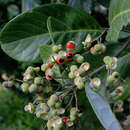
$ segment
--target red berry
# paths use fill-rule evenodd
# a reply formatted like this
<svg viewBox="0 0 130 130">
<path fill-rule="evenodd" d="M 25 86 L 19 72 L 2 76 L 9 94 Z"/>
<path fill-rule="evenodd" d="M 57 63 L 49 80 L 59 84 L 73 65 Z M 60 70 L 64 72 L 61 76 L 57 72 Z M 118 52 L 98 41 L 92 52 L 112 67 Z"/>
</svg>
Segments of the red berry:
<svg viewBox="0 0 130 130">
<path fill-rule="evenodd" d="M 62 122 L 65 123 L 67 122 L 67 118 L 65 116 L 63 119 L 62 117 Z"/>
<path fill-rule="evenodd" d="M 104 55 L 104 52 L 99 53 L 102 55 Z"/>
<path fill-rule="evenodd" d="M 48 75 L 48 72 L 46 72 L 45 75 L 46 75 L 46 79 L 52 79 L 52 77 Z"/>
<path fill-rule="evenodd" d="M 73 59 L 74 55 L 72 52 L 68 52 L 67 51 L 66 56 L 69 61 Z"/>
<path fill-rule="evenodd" d="M 94 46 L 93 46 L 90 48 L 90 52 L 92 52 L 94 48 Z"/>
<path fill-rule="evenodd" d="M 42 94 L 44 92 L 42 90 L 38 90 L 34 92 L 37 94 Z"/>
<path fill-rule="evenodd" d="M 51 68 L 55 65 L 52 64 L 48 64 L 48 67 Z"/>
<path fill-rule="evenodd" d="M 74 49 L 75 47 L 75 46 L 74 42 L 71 41 L 66 43 L 66 48 L 69 49 Z"/>
<path fill-rule="evenodd" d="M 59 100 L 60 100 L 60 96 L 58 95 L 56 95 L 58 99 Z"/>
<path fill-rule="evenodd" d="M 64 64 L 65 60 L 63 58 L 59 58 L 55 61 L 59 64 Z"/>
</svg>

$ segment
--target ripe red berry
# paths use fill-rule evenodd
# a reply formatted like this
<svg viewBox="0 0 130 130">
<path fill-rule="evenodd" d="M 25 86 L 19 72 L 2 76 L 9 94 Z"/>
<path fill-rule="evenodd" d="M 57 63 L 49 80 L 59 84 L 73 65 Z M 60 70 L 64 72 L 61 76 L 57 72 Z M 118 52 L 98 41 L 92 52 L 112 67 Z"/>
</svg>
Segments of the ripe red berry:
<svg viewBox="0 0 130 130">
<path fill-rule="evenodd" d="M 66 57 L 69 61 L 73 59 L 74 55 L 72 52 L 67 52 L 66 55 Z"/>
<path fill-rule="evenodd" d="M 62 122 L 65 123 L 67 122 L 67 118 L 65 116 L 63 119 L 62 117 Z"/>
<path fill-rule="evenodd" d="M 44 92 L 42 90 L 38 90 L 34 92 L 37 94 L 42 94 Z"/>
<path fill-rule="evenodd" d="M 65 60 L 63 58 L 59 58 L 55 61 L 59 64 L 64 64 Z"/>
<path fill-rule="evenodd" d="M 66 43 L 66 48 L 69 49 L 74 49 L 75 47 L 75 46 L 74 42 L 70 41 Z"/>
<path fill-rule="evenodd" d="M 90 49 L 91 54 L 92 52 L 94 48 L 94 47 L 93 45 Z"/>
<path fill-rule="evenodd" d="M 104 52 L 99 53 L 102 55 L 104 55 Z"/>
<path fill-rule="evenodd" d="M 60 96 L 58 95 L 56 95 L 58 99 L 59 100 L 60 100 Z"/>
<path fill-rule="evenodd" d="M 55 65 L 52 64 L 48 64 L 48 67 L 51 68 Z"/>
<path fill-rule="evenodd" d="M 46 79 L 52 79 L 52 77 L 48 75 L 48 72 L 45 73 Z"/>
</svg>

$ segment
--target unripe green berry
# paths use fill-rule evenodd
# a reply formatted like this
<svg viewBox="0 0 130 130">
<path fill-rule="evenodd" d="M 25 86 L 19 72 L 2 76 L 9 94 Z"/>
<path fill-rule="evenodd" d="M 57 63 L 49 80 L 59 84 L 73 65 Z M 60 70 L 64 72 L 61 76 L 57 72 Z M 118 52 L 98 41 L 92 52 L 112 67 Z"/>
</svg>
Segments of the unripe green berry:
<svg viewBox="0 0 130 130">
<path fill-rule="evenodd" d="M 95 91 L 96 91 L 96 92 L 100 90 L 101 84 L 101 80 L 98 78 L 93 78 L 92 80 L 91 78 L 90 84 L 91 88 Z"/>
<path fill-rule="evenodd" d="M 71 72 L 69 72 L 68 77 L 72 79 L 75 78 L 74 74 Z"/>
<path fill-rule="evenodd" d="M 72 65 L 70 68 L 71 73 L 72 72 L 76 69 L 78 69 L 77 65 Z"/>
<path fill-rule="evenodd" d="M 52 94 L 54 95 L 51 95 L 50 99 L 54 102 L 57 102 L 58 100 L 58 98 L 56 94 Z"/>
<path fill-rule="evenodd" d="M 24 110 L 29 112 L 32 113 L 34 112 L 35 108 L 33 104 L 31 103 L 30 103 L 24 107 Z"/>
<path fill-rule="evenodd" d="M 112 75 L 115 79 L 119 79 L 120 78 L 120 74 L 117 72 L 113 72 Z"/>
<path fill-rule="evenodd" d="M 25 73 L 32 74 L 34 73 L 34 68 L 31 66 L 30 66 L 26 69 Z"/>
<path fill-rule="evenodd" d="M 111 75 L 107 77 L 107 82 L 109 83 L 113 83 L 115 79 L 115 78 Z"/>
<path fill-rule="evenodd" d="M 61 106 L 61 102 L 57 102 L 55 105 L 55 108 L 60 108 Z"/>
<path fill-rule="evenodd" d="M 48 100 L 48 102 L 47 103 L 49 107 L 54 107 L 55 103 L 55 102 L 52 101 L 54 100 Z"/>
<path fill-rule="evenodd" d="M 37 85 L 36 84 L 32 84 L 29 88 L 29 92 L 31 93 L 35 91 L 37 89 Z"/>
<path fill-rule="evenodd" d="M 94 47 L 94 48 L 96 52 L 100 52 L 102 49 L 102 44 L 96 44 Z"/>
<path fill-rule="evenodd" d="M 37 85 L 43 84 L 43 79 L 40 77 L 36 77 L 34 80 L 34 84 L 38 84 Z"/>
<path fill-rule="evenodd" d="M 28 83 L 23 83 L 21 86 L 21 88 L 23 92 L 27 92 L 29 87 Z"/>
<path fill-rule="evenodd" d="M 42 64 L 41 69 L 44 73 L 48 68 L 48 64 Z"/>
<path fill-rule="evenodd" d="M 49 110 L 49 108 L 47 104 L 45 103 L 41 103 L 39 104 L 41 109 L 45 112 L 48 112 Z"/>
<path fill-rule="evenodd" d="M 110 60 L 112 60 L 110 56 L 105 56 L 103 60 L 105 64 L 110 64 L 108 63 L 112 61 Z"/>
<path fill-rule="evenodd" d="M 84 59 L 84 57 L 80 55 L 77 55 L 76 58 L 76 62 L 79 63 L 83 63 Z"/>
<path fill-rule="evenodd" d="M 25 74 L 23 80 L 25 81 L 29 81 L 33 79 L 34 77 L 30 74 Z"/>
<path fill-rule="evenodd" d="M 70 119 L 71 121 L 75 121 L 76 120 L 76 116 L 74 115 L 70 115 Z"/>
<path fill-rule="evenodd" d="M 87 62 L 83 63 L 82 63 L 79 69 L 80 70 L 80 74 L 81 73 L 88 71 L 90 68 L 90 64 Z"/>
<path fill-rule="evenodd" d="M 52 51 L 55 53 L 56 53 L 60 50 L 59 49 L 57 45 L 55 45 L 52 47 Z"/>
<path fill-rule="evenodd" d="M 82 89 L 86 86 L 85 85 L 83 81 L 82 77 L 79 76 L 75 78 L 74 81 L 74 82 L 78 89 Z"/>
<path fill-rule="evenodd" d="M 103 43 L 102 46 L 101 52 L 105 52 L 106 51 L 106 47 Z"/>
<path fill-rule="evenodd" d="M 117 96 L 122 96 L 123 95 L 124 89 L 122 86 L 120 86 L 116 88 L 115 92 Z"/>
<path fill-rule="evenodd" d="M 35 67 L 34 70 L 37 74 L 40 70 L 40 67 Z"/>
<path fill-rule="evenodd" d="M 77 113 L 77 108 L 76 107 L 72 107 L 70 111 L 70 115 L 75 115 L 76 117 Z"/>
</svg>

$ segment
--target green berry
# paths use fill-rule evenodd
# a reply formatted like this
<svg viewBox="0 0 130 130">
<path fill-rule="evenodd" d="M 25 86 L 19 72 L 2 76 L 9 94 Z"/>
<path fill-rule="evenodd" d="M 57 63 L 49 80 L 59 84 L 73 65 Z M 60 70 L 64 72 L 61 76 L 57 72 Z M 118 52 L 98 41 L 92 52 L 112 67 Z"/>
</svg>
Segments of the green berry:
<svg viewBox="0 0 130 130">
<path fill-rule="evenodd" d="M 26 69 L 25 73 L 32 74 L 34 73 L 34 68 L 31 66 L 30 66 Z"/>
<path fill-rule="evenodd" d="M 98 78 L 94 78 L 90 81 L 90 85 L 93 90 L 97 92 L 100 90 L 101 84 L 101 80 Z"/>
<path fill-rule="evenodd" d="M 117 72 L 113 72 L 112 75 L 115 79 L 119 79 L 120 78 L 120 74 Z"/>
<path fill-rule="evenodd" d="M 122 96 L 123 95 L 124 89 L 122 86 L 120 86 L 116 88 L 115 92 L 117 96 Z"/>
<path fill-rule="evenodd" d="M 70 115 L 70 119 L 71 121 L 75 121 L 76 120 L 76 116 L 74 115 Z"/>
<path fill-rule="evenodd" d="M 49 108 L 47 104 L 45 103 L 41 103 L 39 104 L 41 109 L 45 112 L 48 112 L 49 110 Z"/>
<path fill-rule="evenodd" d="M 110 56 L 105 56 L 103 60 L 105 64 L 109 64 L 111 61 L 112 60 Z"/>
<path fill-rule="evenodd" d="M 40 67 L 35 67 L 34 70 L 37 74 L 40 70 Z"/>
<path fill-rule="evenodd" d="M 98 52 L 102 51 L 102 44 L 96 44 L 94 47 L 95 51 Z"/>
<path fill-rule="evenodd" d="M 28 83 L 23 83 L 21 86 L 21 88 L 23 92 L 27 92 L 29 87 Z"/>
<path fill-rule="evenodd" d="M 48 64 L 42 64 L 41 69 L 44 73 L 48 68 Z"/>
<path fill-rule="evenodd" d="M 55 105 L 55 108 L 60 108 L 61 106 L 61 102 L 57 102 Z"/>
<path fill-rule="evenodd" d="M 40 77 L 36 77 L 34 80 L 34 84 L 38 85 L 43 84 L 43 79 Z"/>
<path fill-rule="evenodd" d="M 105 52 L 106 51 L 106 47 L 103 43 L 102 46 L 101 52 Z"/>
<path fill-rule="evenodd" d="M 84 57 L 80 55 L 77 55 L 76 58 L 76 62 L 79 63 L 83 63 L 84 59 Z"/>
<path fill-rule="evenodd" d="M 25 74 L 23 80 L 25 81 L 29 81 L 33 79 L 34 77 L 30 74 Z"/>
<path fill-rule="evenodd" d="M 90 64 L 87 62 L 83 63 L 82 63 L 79 70 L 82 72 L 80 73 L 82 73 L 89 70 L 90 68 Z"/>
<path fill-rule="evenodd" d="M 74 81 L 74 82 L 78 89 L 81 89 L 85 87 L 85 85 L 83 81 L 82 77 L 79 76 L 75 78 Z"/>
<path fill-rule="evenodd" d="M 51 95 L 50 99 L 54 102 L 57 102 L 58 100 L 58 98 L 56 94 L 52 94 L 54 95 Z"/>
<path fill-rule="evenodd" d="M 31 93 L 35 91 L 37 89 L 37 85 L 36 84 L 32 84 L 29 88 L 29 92 Z"/>
<path fill-rule="evenodd" d="M 71 73 L 72 72 L 76 69 L 78 69 L 77 65 L 72 65 L 70 68 Z"/>
<path fill-rule="evenodd" d="M 115 79 L 113 79 L 115 78 L 111 75 L 107 77 L 107 82 L 109 83 L 113 83 Z"/>
<path fill-rule="evenodd" d="M 55 53 L 56 53 L 60 50 L 59 49 L 57 45 L 55 45 L 52 47 L 52 51 Z"/>
<path fill-rule="evenodd" d="M 48 102 L 47 103 L 49 107 L 54 107 L 55 103 L 55 102 L 52 101 L 54 100 L 48 100 Z"/>
<path fill-rule="evenodd" d="M 71 80 L 72 79 L 75 77 L 73 73 L 71 72 L 69 72 L 68 76 Z"/>
<path fill-rule="evenodd" d="M 32 113 L 34 112 L 35 108 L 33 104 L 31 103 L 30 103 L 24 107 L 24 110 L 29 112 Z"/>
</svg>

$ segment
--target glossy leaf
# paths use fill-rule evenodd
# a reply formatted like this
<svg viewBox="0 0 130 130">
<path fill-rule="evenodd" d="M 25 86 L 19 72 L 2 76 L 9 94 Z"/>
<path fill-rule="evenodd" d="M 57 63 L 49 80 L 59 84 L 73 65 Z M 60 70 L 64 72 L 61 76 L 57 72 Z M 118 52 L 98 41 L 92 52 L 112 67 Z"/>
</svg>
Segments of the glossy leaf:
<svg viewBox="0 0 130 130">
<path fill-rule="evenodd" d="M 73 7 L 78 8 L 85 11 L 89 13 L 91 13 L 91 11 L 93 6 L 93 2 L 95 1 L 91 0 L 69 0 L 69 5 L 71 5 Z"/>
<path fill-rule="evenodd" d="M 112 112 L 110 107 L 106 100 L 101 96 L 97 93 L 93 91 L 90 87 L 89 83 L 86 83 L 86 94 L 90 102 L 90 103 L 98 118 L 104 127 L 105 129 L 110 130 L 123 130 L 120 125 L 118 121 L 116 119 L 113 113 Z"/>
<path fill-rule="evenodd" d="M 18 16 L 7 24 L 3 29 L 0 35 L 0 39 L 2 43 L 2 48 L 8 55 L 17 60 L 22 61 L 37 61 L 39 58 L 39 51 L 40 53 L 39 47 L 42 45 L 51 44 L 51 42 L 47 27 L 47 20 L 50 15 L 52 18 L 52 23 L 51 21 L 52 27 L 53 37 L 56 44 L 60 44 L 65 45 L 65 44 L 68 40 L 72 40 L 72 39 L 77 42 L 77 44 L 81 43 L 85 38 L 88 33 L 89 33 L 94 37 L 96 36 L 102 31 L 97 23 L 92 17 L 85 13 L 78 10 L 72 8 L 72 7 L 62 4 L 48 4 L 50 5 L 45 5 L 31 10 Z"/>
<path fill-rule="evenodd" d="M 128 0 L 111 0 L 109 11 L 109 22 L 110 28 L 107 35 L 106 39 L 109 41 L 111 40 L 113 41 L 117 41 L 119 34 L 119 33 L 123 26 L 126 26 L 130 21 L 130 1 Z"/>
<path fill-rule="evenodd" d="M 42 59 L 43 63 L 46 63 L 52 53 L 52 46 L 50 45 L 42 45 L 40 48 L 40 56 Z"/>
</svg>

